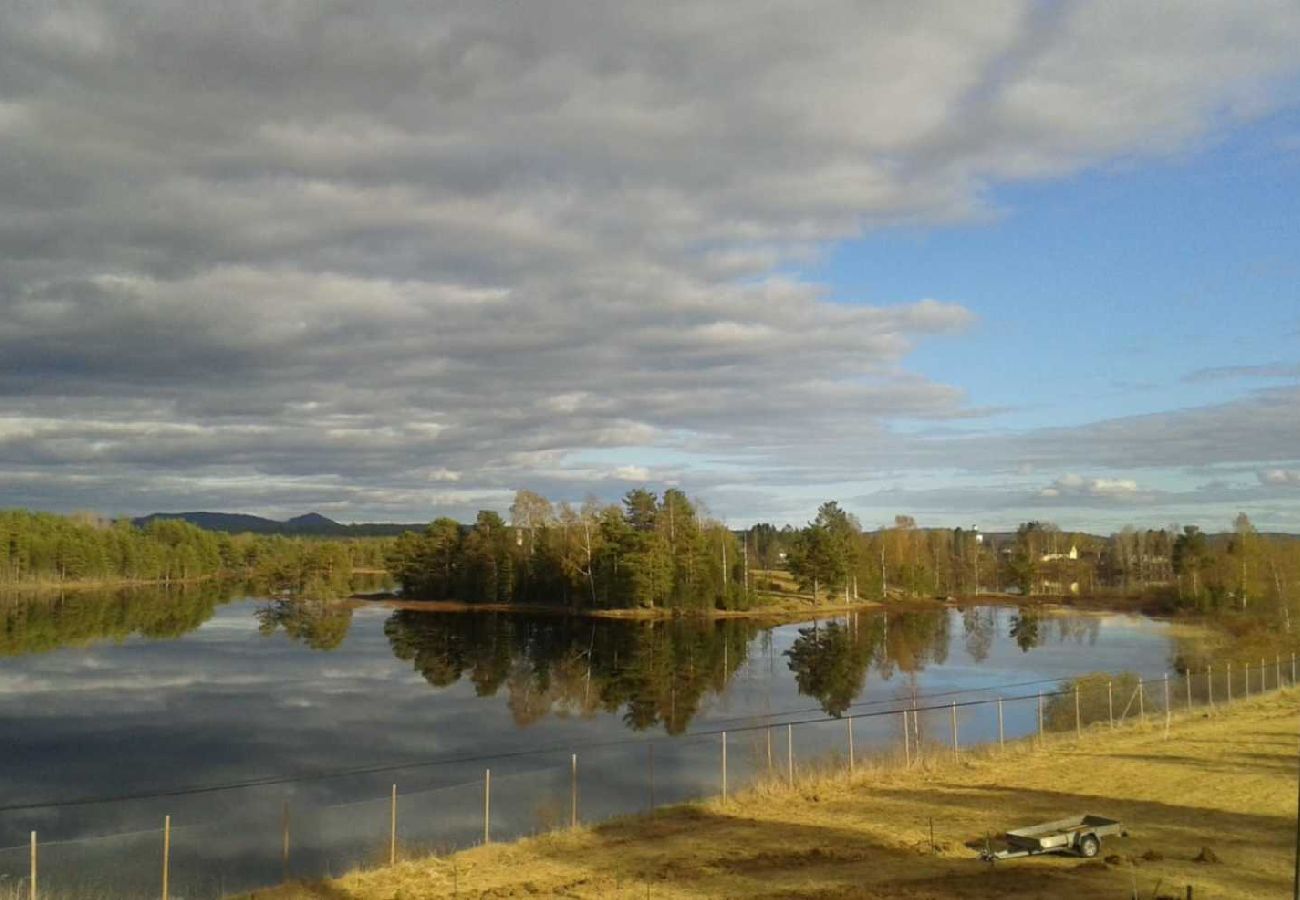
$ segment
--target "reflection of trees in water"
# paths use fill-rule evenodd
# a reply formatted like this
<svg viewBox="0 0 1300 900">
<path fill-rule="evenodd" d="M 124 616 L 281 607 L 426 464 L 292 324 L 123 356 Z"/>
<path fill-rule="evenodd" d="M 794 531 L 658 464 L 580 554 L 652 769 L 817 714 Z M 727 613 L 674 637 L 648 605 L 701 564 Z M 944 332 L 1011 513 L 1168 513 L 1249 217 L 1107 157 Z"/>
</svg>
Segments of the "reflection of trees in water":
<svg viewBox="0 0 1300 900">
<path fill-rule="evenodd" d="M 517 724 L 526 726 L 548 715 L 585 715 L 622 710 L 627 726 L 639 730 L 661 724 L 670 733 L 680 733 L 688 726 L 706 693 L 723 691 L 733 673 L 745 662 L 748 645 L 759 629 L 754 623 L 736 620 L 644 622 L 594 621 L 554 616 L 535 617 L 511 614 L 442 614 L 400 609 L 385 622 L 384 630 L 397 657 L 408 661 L 435 688 L 451 685 L 468 675 L 480 696 L 494 696 L 503 684 L 508 693 L 507 704 Z"/>
<path fill-rule="evenodd" d="M 177 585 L 170 588 L 156 587 L 107 590 L 80 590 L 63 594 L 41 594 L 0 598 L 0 657 L 46 652 L 69 646 L 84 646 L 105 640 L 120 641 L 135 635 L 159 639 L 176 638 L 196 629 L 210 618 L 218 605 L 231 599 L 234 590 L 226 582 L 213 581 Z"/>
<path fill-rule="evenodd" d="M 1095 645 L 1100 635 L 1101 618 L 1097 616 L 1045 616 L 1037 609 L 1021 605 L 1011 619 L 1009 633 L 1021 650 L 1026 652 L 1047 642 L 1050 631 L 1054 631 L 1056 642 Z"/>
<path fill-rule="evenodd" d="M 578 716 L 620 712 L 629 728 L 641 730 L 659 726 L 674 734 L 685 730 L 709 694 L 721 694 L 748 658 L 749 645 L 760 632 L 759 626 L 746 620 L 594 621 L 558 616 L 531 616 L 503 613 L 452 614 L 399 609 L 383 627 L 396 657 L 410 662 L 433 687 L 447 687 L 466 677 L 480 696 L 495 696 L 503 686 L 514 721 L 524 727 L 549 715 Z M 866 615 L 802 626 L 785 657 L 801 693 L 816 698 L 826 712 L 839 717 L 864 693 L 871 670 L 887 681 L 899 673 L 910 676 L 948 659 L 952 617 L 946 609 Z M 976 660 L 986 658 L 996 637 L 997 618 L 993 609 L 967 610 L 963 619 L 967 649 Z M 770 648 L 770 631 L 754 647 Z"/>
<path fill-rule="evenodd" d="M 883 617 L 869 617 L 865 625 L 850 618 L 845 624 L 835 621 L 824 624 L 818 623 L 799 629 L 799 636 L 785 653 L 801 693 L 818 699 L 823 709 L 832 716 L 838 717 L 849 708 L 865 687 L 868 670 L 884 646 L 885 629 Z"/>
<path fill-rule="evenodd" d="M 844 622 L 817 623 L 800 629 L 798 637 L 786 654 L 800 692 L 816 698 L 827 713 L 837 717 L 843 714 L 865 690 L 869 671 L 874 664 L 883 679 L 890 679 L 897 670 L 909 675 L 920 671 L 929 663 L 942 664 L 947 658 L 949 643 L 948 616 L 944 610 L 924 612 L 851 617 Z"/>
<path fill-rule="evenodd" d="M 1011 618 L 1010 624 L 1009 635 L 1023 652 L 1027 652 L 1040 644 L 1041 638 L 1041 618 L 1038 611 L 1029 607 L 1021 606 Z"/>
<path fill-rule="evenodd" d="M 964 608 L 962 614 L 966 653 L 976 662 L 982 662 L 988 657 L 996 635 L 996 612 L 993 608 L 981 607 Z"/>
<path fill-rule="evenodd" d="M 1081 644 L 1085 642 L 1090 646 L 1095 646 L 1100 633 L 1101 618 L 1097 616 L 1059 616 L 1054 619 L 1056 627 L 1058 643 L 1072 643 Z"/>
<path fill-rule="evenodd" d="M 324 600 L 315 600 L 277 599 L 260 606 L 255 614 L 259 622 L 259 631 L 263 636 L 271 635 L 278 629 L 283 629 L 288 636 L 316 650 L 332 650 L 337 648 L 347 636 L 352 621 L 352 608 L 349 604 Z"/>
</svg>

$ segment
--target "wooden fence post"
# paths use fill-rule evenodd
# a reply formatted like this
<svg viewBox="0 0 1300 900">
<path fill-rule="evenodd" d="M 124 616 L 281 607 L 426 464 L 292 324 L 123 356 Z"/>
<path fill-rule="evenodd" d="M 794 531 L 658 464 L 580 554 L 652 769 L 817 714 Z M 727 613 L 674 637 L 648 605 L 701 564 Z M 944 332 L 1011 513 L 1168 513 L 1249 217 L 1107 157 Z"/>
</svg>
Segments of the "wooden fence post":
<svg viewBox="0 0 1300 900">
<path fill-rule="evenodd" d="M 1275 690 L 1280 690 L 1282 685 L 1281 678 L 1281 659 L 1280 654 L 1275 654 Z"/>
<path fill-rule="evenodd" d="M 1139 715 L 1141 724 L 1145 724 L 1144 691 L 1144 681 L 1139 676 L 1138 687 Z"/>
<path fill-rule="evenodd" d="M 397 785 L 393 784 L 391 788 L 390 811 L 389 866 L 395 865 L 397 852 Z"/>
<path fill-rule="evenodd" d="M 1174 712 L 1169 707 L 1169 672 L 1165 672 L 1165 739 L 1169 741 L 1169 718 Z"/>
<path fill-rule="evenodd" d="M 953 701 L 950 708 L 951 712 L 951 727 L 954 757 L 955 759 L 959 757 L 959 744 L 956 701 Z"/>
<path fill-rule="evenodd" d="M 1074 695 L 1076 719 L 1076 739 L 1081 738 L 1081 719 L 1080 696 L 1080 687 L 1076 684 L 1074 691 Z"/>
<path fill-rule="evenodd" d="M 1108 696 L 1108 719 L 1111 730 L 1114 730 L 1115 726 L 1113 711 L 1113 682 L 1108 680 L 1107 684 Z"/>
<path fill-rule="evenodd" d="M 1295 686 L 1297 673 L 1296 668 L 1296 655 L 1293 651 L 1291 655 L 1291 676 L 1292 680 L 1291 683 L 1293 687 Z"/>
<path fill-rule="evenodd" d="M 29 900 L 37 900 L 38 886 L 38 866 L 37 833 L 35 830 L 30 833 L 30 866 L 29 889 Z"/>
<path fill-rule="evenodd" d="M 162 900 L 168 900 L 169 894 L 169 867 L 171 827 L 170 820 L 170 815 L 166 815 L 164 822 L 164 836 L 162 870 L 162 887 L 161 894 Z"/>
<path fill-rule="evenodd" d="M 484 792 L 484 845 L 490 843 L 490 769 L 485 769 Z"/>
<path fill-rule="evenodd" d="M 578 782 L 577 753 L 571 754 L 571 828 L 576 828 L 578 821 Z M 725 746 L 725 735 L 724 737 L 724 748 Z"/>
<path fill-rule="evenodd" d="M 853 717 L 846 718 L 847 732 L 849 769 L 851 776 L 855 771 L 855 757 L 853 727 Z"/>
<path fill-rule="evenodd" d="M 284 881 L 289 881 L 290 859 L 290 811 L 289 802 L 286 798 L 282 805 L 281 827 L 282 835 L 282 877 Z"/>
<path fill-rule="evenodd" d="M 905 708 L 902 712 L 903 733 L 905 750 L 905 759 L 906 765 L 910 770 L 911 762 L 910 733 L 910 726 L 908 712 Z"/>
<path fill-rule="evenodd" d="M 1003 699 L 1000 695 L 997 699 L 998 732 L 999 746 L 1004 747 L 1004 729 L 1003 706 Z"/>
<path fill-rule="evenodd" d="M 772 729 L 770 725 L 765 729 L 766 737 L 766 743 L 767 765 L 768 774 L 770 779 L 773 772 L 772 736 Z"/>
<path fill-rule="evenodd" d="M 1038 733 L 1038 741 L 1040 748 L 1043 743 L 1044 730 L 1042 693 L 1040 689 L 1037 696 L 1037 711 Z"/>
<path fill-rule="evenodd" d="M 1248 699 L 1250 695 L 1250 687 L 1249 666 L 1248 662 L 1243 664 L 1244 685 L 1245 697 Z"/>
<path fill-rule="evenodd" d="M 793 744 L 793 737 L 792 724 L 787 724 L 787 750 L 788 772 L 788 782 L 791 787 L 794 783 L 794 767 Z"/>
<path fill-rule="evenodd" d="M 722 785 L 722 798 L 724 803 L 728 800 L 727 755 L 727 731 L 721 732 L 721 749 L 722 755 L 721 759 L 722 767 L 721 771 L 722 775 L 721 783 Z"/>
</svg>

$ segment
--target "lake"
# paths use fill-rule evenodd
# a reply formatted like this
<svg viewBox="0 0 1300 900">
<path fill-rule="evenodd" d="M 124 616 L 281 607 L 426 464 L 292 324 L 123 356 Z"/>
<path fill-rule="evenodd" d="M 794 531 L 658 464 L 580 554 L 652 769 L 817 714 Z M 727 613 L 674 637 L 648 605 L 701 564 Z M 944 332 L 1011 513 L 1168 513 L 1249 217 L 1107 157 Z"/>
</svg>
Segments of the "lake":
<svg viewBox="0 0 1300 900">
<path fill-rule="evenodd" d="M 766 627 L 747 620 L 645 622 L 528 615 L 435 613 L 383 606 L 251 600 L 212 584 L 181 592 L 147 591 L 0 600 L 0 809 L 0 884 L 13 883 L 26 873 L 28 833 L 39 831 L 43 887 L 125 896 L 157 891 L 163 816 L 172 818 L 172 885 L 176 896 L 201 897 L 277 881 L 285 874 L 319 876 L 387 858 L 392 784 L 398 785 L 398 843 L 407 853 L 465 846 L 483 839 L 485 770 L 491 768 L 491 838 L 499 840 L 567 824 L 574 810 L 573 765 L 577 754 L 577 815 L 586 822 L 720 791 L 721 731 L 727 730 L 730 789 L 768 770 L 786 771 L 788 745 L 800 763 L 846 752 L 850 715 L 857 754 L 902 747 L 902 710 L 1006 695 L 1005 726 L 1008 738 L 1036 729 L 1037 694 L 1081 673 L 1128 671 L 1155 678 L 1172 668 L 1178 650 L 1165 623 L 1127 615 L 1037 615 L 1008 606 L 861 614 L 833 620 Z M 997 715 L 992 705 L 958 708 L 961 743 L 997 740 Z M 950 709 L 938 707 L 918 715 L 918 737 L 931 744 L 951 741 Z"/>
</svg>

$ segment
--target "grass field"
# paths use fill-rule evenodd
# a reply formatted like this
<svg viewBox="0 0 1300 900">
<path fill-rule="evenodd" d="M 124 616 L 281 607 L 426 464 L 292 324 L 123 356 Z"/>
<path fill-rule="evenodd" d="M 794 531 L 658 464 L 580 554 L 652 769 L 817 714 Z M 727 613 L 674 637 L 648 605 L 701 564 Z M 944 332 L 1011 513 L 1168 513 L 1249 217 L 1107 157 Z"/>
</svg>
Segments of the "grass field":
<svg viewBox="0 0 1300 900">
<path fill-rule="evenodd" d="M 1190 884 L 1197 899 L 1289 896 L 1295 831 L 1299 692 L 1283 691 L 1217 713 L 1176 718 L 1168 740 L 1157 724 L 1111 732 L 1103 726 L 1075 737 L 1055 737 L 1041 750 L 1029 744 L 965 755 L 960 761 L 938 758 L 908 772 L 885 765 L 859 766 L 854 776 L 838 772 L 811 773 L 794 788 L 768 784 L 723 802 L 713 801 L 444 857 L 413 860 L 320 883 L 289 885 L 251 895 L 259 900 L 412 900 L 437 897 L 736 898 L 1127 898 L 1182 897 Z M 1045 856 L 985 865 L 970 846 L 1011 827 L 1086 812 L 1119 817 L 1131 836 L 1107 841 L 1098 860 Z M 930 850 L 930 819 L 937 849 Z"/>
</svg>

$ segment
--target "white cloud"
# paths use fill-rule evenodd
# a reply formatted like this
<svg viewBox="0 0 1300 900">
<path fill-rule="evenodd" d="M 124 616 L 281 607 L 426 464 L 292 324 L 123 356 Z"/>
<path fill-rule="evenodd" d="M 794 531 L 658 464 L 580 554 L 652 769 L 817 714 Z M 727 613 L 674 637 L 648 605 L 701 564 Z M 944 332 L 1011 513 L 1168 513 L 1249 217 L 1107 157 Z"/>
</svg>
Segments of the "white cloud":
<svg viewBox="0 0 1300 900">
<path fill-rule="evenodd" d="M 1269 486 L 1300 487 L 1300 470 L 1284 469 L 1271 469 L 1257 473 L 1260 483 Z"/>
<path fill-rule="evenodd" d="M 789 273 L 837 240 L 886 224 L 951 222 L 985 216 L 991 184 L 1071 172 L 1109 159 L 1172 153 L 1279 102 L 1268 85 L 1295 70 L 1300 13 L 1291 2 L 1124 4 L 997 2 L 887 6 L 820 0 L 789 9 L 741 2 L 630 4 L 383 4 L 344 14 L 322 5 L 223 4 L 219 11 L 134 0 L 112 4 L 16 4 L 0 10 L 0 400 L 0 472 L 13 503 L 142 512 L 156 506 L 316 505 L 403 516 L 462 511 L 522 484 L 579 495 L 610 482 L 611 468 L 576 462 L 595 448 L 634 448 L 647 462 L 612 474 L 657 474 L 666 454 L 799 483 L 830 483 L 870 465 L 1076 467 L 1218 462 L 1262 446 L 1254 464 L 1276 464 L 1285 424 L 1236 421 L 1264 443 L 1219 430 L 1226 411 L 996 440 L 919 440 L 891 429 L 901 419 L 950 422 L 978 415 L 961 390 L 908 371 L 915 345 L 974 323 L 960 297 L 831 302 L 826 289 Z M 1140 494 L 1119 477 L 1095 480 L 1096 497 Z M 684 474 L 687 488 L 727 484 L 707 466 Z"/>
<path fill-rule="evenodd" d="M 1045 498 L 1056 498 L 1066 496 L 1080 496 L 1104 498 L 1134 499 L 1142 493 L 1136 481 L 1131 479 L 1109 478 L 1085 478 L 1076 474 L 1068 473 L 1038 491 L 1038 496 Z"/>
</svg>

